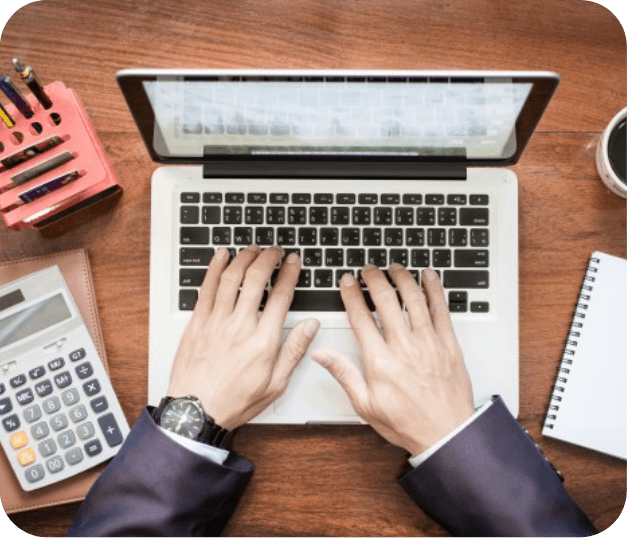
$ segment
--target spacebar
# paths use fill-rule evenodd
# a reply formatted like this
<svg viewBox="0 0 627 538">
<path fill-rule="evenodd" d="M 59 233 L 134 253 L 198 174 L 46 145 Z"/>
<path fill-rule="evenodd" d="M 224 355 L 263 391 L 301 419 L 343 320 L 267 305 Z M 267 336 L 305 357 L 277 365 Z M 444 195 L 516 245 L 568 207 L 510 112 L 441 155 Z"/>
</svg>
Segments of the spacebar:
<svg viewBox="0 0 627 538">
<path fill-rule="evenodd" d="M 339 290 L 301 290 L 297 289 L 294 293 L 294 298 L 289 311 L 309 311 L 332 312 L 341 312 L 345 311 Z M 362 290 L 368 306 L 374 312 L 374 307 L 368 291 Z"/>
</svg>

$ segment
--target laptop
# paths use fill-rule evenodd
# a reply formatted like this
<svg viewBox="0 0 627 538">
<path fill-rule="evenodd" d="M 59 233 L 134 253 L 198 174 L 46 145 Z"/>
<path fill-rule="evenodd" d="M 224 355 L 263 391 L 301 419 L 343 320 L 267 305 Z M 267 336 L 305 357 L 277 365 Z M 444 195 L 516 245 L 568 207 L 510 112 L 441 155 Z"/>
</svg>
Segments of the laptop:
<svg viewBox="0 0 627 538">
<path fill-rule="evenodd" d="M 227 246 L 233 254 L 253 242 L 265 247 L 277 243 L 301 255 L 302 269 L 284 333 L 304 318 L 317 317 L 322 328 L 296 370 L 284 395 L 252 421 L 259 423 L 361 423 L 338 383 L 308 355 L 317 348 L 334 348 L 361 365 L 358 349 L 339 295 L 338 279 L 349 270 L 358 278 L 365 262 L 384 268 L 395 261 L 405 265 L 419 282 L 423 268 L 431 265 L 441 276 L 456 332 L 471 377 L 476 404 L 498 393 L 516 417 L 519 409 L 518 308 L 518 188 L 516 175 L 506 167 L 517 162 L 559 83 L 558 74 L 547 72 L 175 70 L 139 69 L 118 72 L 118 83 L 153 161 L 163 164 L 152 175 L 149 364 L 149 403 L 155 405 L 166 395 L 171 367 L 182 334 L 193 310 L 208 263 L 218 246 Z M 367 303 L 374 308 L 365 287 Z"/>
</svg>

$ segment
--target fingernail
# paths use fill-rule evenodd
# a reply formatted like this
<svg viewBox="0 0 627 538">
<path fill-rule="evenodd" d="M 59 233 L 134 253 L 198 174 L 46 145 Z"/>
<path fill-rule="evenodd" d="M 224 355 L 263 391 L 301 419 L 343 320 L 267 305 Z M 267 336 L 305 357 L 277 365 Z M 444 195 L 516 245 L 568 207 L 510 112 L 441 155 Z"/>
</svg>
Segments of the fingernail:
<svg viewBox="0 0 627 538">
<path fill-rule="evenodd" d="M 216 255 L 219 256 L 220 259 L 222 259 L 226 258 L 229 254 L 229 252 L 227 248 L 225 247 L 219 247 L 216 252 Z"/>
<path fill-rule="evenodd" d="M 297 253 L 293 252 L 291 253 L 290 253 L 286 259 L 286 262 L 292 264 L 297 263 L 297 262 L 299 259 L 299 257 Z"/>
<path fill-rule="evenodd" d="M 389 265 L 391 266 L 388 267 L 388 271 L 396 271 L 403 268 L 404 267 L 400 264 L 395 262 Z"/>
<path fill-rule="evenodd" d="M 318 351 L 311 357 L 323 367 L 327 367 L 333 362 L 333 358 L 328 352 L 324 351 Z"/>
<path fill-rule="evenodd" d="M 423 272 L 423 279 L 429 282 L 434 281 L 437 277 L 437 275 L 434 270 L 430 269 L 425 269 Z"/>
<path fill-rule="evenodd" d="M 320 326 L 319 320 L 311 318 L 313 319 L 307 319 L 303 327 L 303 332 L 304 330 L 305 335 L 311 338 L 316 334 Z"/>
<path fill-rule="evenodd" d="M 256 244 L 253 244 L 248 247 L 250 251 L 258 252 L 262 249 L 261 248 L 260 246 Z"/>
<path fill-rule="evenodd" d="M 369 270 L 372 270 L 377 268 L 375 265 L 371 264 L 366 264 L 362 269 L 362 273 Z"/>
<path fill-rule="evenodd" d="M 353 274 L 351 273 L 345 273 L 341 278 L 341 282 L 346 286 L 351 286 L 355 284 L 356 280 Z"/>
<path fill-rule="evenodd" d="M 274 246 L 271 248 L 277 249 L 282 255 L 285 252 L 282 246 L 278 245 L 273 245 Z"/>
</svg>

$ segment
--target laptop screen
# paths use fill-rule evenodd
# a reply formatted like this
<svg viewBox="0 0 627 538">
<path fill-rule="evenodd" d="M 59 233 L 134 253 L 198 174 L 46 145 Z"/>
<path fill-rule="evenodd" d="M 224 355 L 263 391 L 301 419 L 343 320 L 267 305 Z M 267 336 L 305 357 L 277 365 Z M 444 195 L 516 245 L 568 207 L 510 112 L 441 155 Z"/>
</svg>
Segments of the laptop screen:
<svg viewBox="0 0 627 538">
<path fill-rule="evenodd" d="M 207 156 L 225 155 L 251 158 L 270 155 L 311 156 L 376 156 L 395 157 L 432 156 L 438 158 L 461 155 L 470 161 L 512 162 L 517 159 L 532 130 L 547 103 L 546 90 L 535 79 L 512 76 L 388 76 L 332 75 L 288 76 L 270 73 L 264 75 L 226 74 L 215 75 L 159 74 L 136 81 L 136 91 L 142 95 L 141 101 L 150 108 L 151 126 L 140 127 L 145 140 L 159 161 L 195 161 Z"/>
</svg>

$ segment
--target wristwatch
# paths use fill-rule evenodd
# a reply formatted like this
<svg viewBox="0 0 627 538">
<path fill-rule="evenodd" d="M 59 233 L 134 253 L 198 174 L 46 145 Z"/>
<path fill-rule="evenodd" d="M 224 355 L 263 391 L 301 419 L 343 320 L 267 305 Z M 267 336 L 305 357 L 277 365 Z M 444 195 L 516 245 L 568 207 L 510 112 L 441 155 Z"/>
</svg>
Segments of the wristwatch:
<svg viewBox="0 0 627 538">
<path fill-rule="evenodd" d="M 157 424 L 166 430 L 199 442 L 216 447 L 221 447 L 225 444 L 230 432 L 215 423 L 214 419 L 205 412 L 198 398 L 190 395 L 180 398 L 164 397 L 159 406 L 155 411 L 154 418 Z"/>
</svg>

